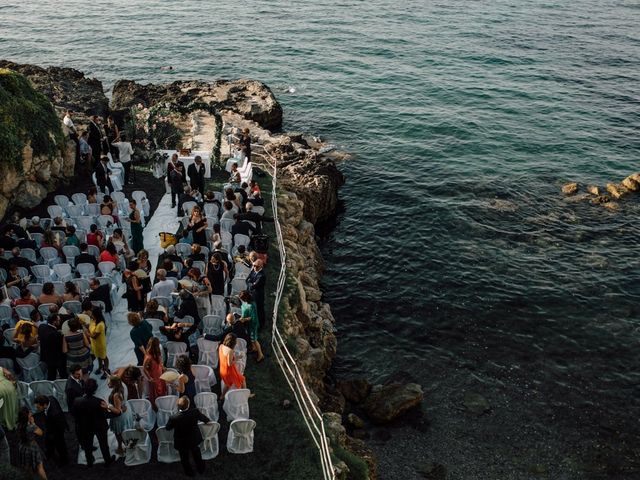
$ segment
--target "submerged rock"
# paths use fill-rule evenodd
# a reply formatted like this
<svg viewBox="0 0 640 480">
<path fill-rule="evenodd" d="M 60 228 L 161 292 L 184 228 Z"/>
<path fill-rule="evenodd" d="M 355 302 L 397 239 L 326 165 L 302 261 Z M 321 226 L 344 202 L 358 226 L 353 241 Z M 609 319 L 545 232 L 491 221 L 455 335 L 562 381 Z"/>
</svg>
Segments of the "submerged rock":
<svg viewBox="0 0 640 480">
<path fill-rule="evenodd" d="M 562 186 L 562 193 L 567 195 L 571 195 L 576 193 L 578 190 L 578 184 L 574 182 L 572 182 L 566 184 Z"/>
<path fill-rule="evenodd" d="M 612 197 L 616 199 L 620 199 L 626 192 L 627 194 L 627 190 L 624 186 L 620 185 L 617 185 L 612 183 L 608 183 L 606 186 L 607 191 L 611 194 Z"/>
<path fill-rule="evenodd" d="M 622 181 L 622 185 L 629 190 L 635 192 L 639 190 L 640 190 L 640 183 L 636 180 L 630 176 L 629 176 Z"/>
<path fill-rule="evenodd" d="M 605 195 L 600 195 L 590 200 L 590 203 L 595 205 L 602 204 L 609 202 L 611 200 L 609 196 Z"/>
<path fill-rule="evenodd" d="M 587 191 L 591 194 L 597 196 L 598 196 L 601 194 L 601 190 L 598 186 L 592 185 L 591 185 L 587 187 Z"/>
<path fill-rule="evenodd" d="M 345 380 L 338 380 L 337 387 L 347 401 L 356 404 L 363 402 L 371 392 L 372 386 L 366 379 L 347 379 Z"/>
<path fill-rule="evenodd" d="M 398 383 L 386 385 L 375 385 L 372 389 L 363 406 L 368 416 L 374 421 L 380 423 L 386 423 L 390 422 L 409 410 L 420 405 L 424 397 L 423 389 L 420 385 L 413 383 L 403 385 Z"/>
<path fill-rule="evenodd" d="M 487 412 L 491 409 L 490 405 L 486 398 L 479 394 L 470 392 L 465 393 L 463 404 L 470 413 L 479 416 Z"/>
</svg>

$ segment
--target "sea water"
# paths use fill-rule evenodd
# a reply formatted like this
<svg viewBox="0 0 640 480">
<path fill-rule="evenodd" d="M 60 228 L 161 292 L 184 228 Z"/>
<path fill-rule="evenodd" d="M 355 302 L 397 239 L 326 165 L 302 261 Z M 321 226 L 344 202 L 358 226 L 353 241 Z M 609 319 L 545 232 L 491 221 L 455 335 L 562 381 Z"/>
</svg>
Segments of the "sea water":
<svg viewBox="0 0 640 480">
<path fill-rule="evenodd" d="M 285 127 L 318 135 L 354 153 L 355 159 L 340 166 L 347 178 L 335 229 L 323 231 L 322 248 L 328 266 L 323 287 L 338 323 L 339 349 L 335 375 L 365 375 L 374 382 L 404 370 L 425 387 L 424 415 L 391 430 L 391 441 L 374 431 L 370 442 L 379 455 L 381 478 L 420 478 L 417 470 L 425 461 L 445 464 L 451 479 L 519 479 L 537 476 L 556 479 L 638 478 L 639 314 L 640 283 L 638 245 L 640 207 L 635 200 L 625 201 L 618 212 L 563 198 L 559 187 L 568 180 L 604 185 L 640 170 L 640 3 L 626 0 L 534 1 L 285 1 L 206 2 L 201 0 L 0 1 L 0 57 L 23 63 L 74 67 L 102 80 L 108 89 L 121 77 L 143 82 L 250 77 L 269 83 L 285 109 Z M 464 397 L 470 393 L 483 396 L 491 409 L 478 417 L 465 410 Z"/>
</svg>

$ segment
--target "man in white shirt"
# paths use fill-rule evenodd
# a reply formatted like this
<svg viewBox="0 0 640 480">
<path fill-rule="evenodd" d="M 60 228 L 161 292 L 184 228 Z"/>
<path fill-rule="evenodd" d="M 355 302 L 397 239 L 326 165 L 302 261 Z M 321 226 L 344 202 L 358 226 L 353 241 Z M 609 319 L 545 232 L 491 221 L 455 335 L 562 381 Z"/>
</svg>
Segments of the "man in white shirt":
<svg viewBox="0 0 640 480">
<path fill-rule="evenodd" d="M 69 109 L 67 109 L 64 116 L 63 121 L 64 125 L 68 128 L 69 132 L 69 138 L 75 142 L 76 146 L 76 163 L 80 162 L 81 156 L 80 158 L 79 138 L 78 134 L 72 119 L 73 111 Z"/>
<path fill-rule="evenodd" d="M 124 168 L 124 185 L 131 183 L 129 182 L 131 163 L 131 156 L 133 152 L 132 146 L 130 142 L 126 141 L 126 137 L 124 132 L 121 132 L 119 136 L 119 141 L 112 143 L 112 145 L 118 148 L 119 152 L 119 160 Z"/>
<path fill-rule="evenodd" d="M 153 287 L 150 296 L 152 298 L 159 297 L 166 297 L 171 298 L 171 293 L 176 290 L 175 284 L 172 280 L 168 280 L 166 277 L 167 272 L 163 269 L 158 269 L 156 273 L 157 282 Z"/>
</svg>

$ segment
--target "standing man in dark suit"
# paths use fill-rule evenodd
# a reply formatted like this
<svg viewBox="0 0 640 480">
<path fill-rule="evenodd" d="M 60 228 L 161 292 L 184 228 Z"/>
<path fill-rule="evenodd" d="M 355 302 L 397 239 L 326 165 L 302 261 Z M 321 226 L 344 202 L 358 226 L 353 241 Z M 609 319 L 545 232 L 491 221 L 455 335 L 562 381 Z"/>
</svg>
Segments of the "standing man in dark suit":
<svg viewBox="0 0 640 480">
<path fill-rule="evenodd" d="M 82 379 L 83 372 L 81 366 L 75 364 L 70 367 L 69 376 L 65 388 L 65 392 L 67 400 L 68 410 L 71 411 L 75 401 L 75 399 L 81 397 L 84 392 L 84 382 Z"/>
<path fill-rule="evenodd" d="M 85 383 L 84 388 L 84 395 L 76 399 L 71 410 L 75 420 L 77 438 L 81 447 L 85 453 L 87 464 L 90 468 L 95 461 L 93 453 L 93 437 L 97 437 L 101 452 L 107 467 L 115 461 L 115 457 L 110 454 L 107 437 L 108 425 L 107 420 L 108 406 L 106 402 L 94 396 L 98 387 L 96 380 L 90 377 Z"/>
<path fill-rule="evenodd" d="M 178 399 L 177 405 L 179 409 L 179 413 L 170 417 L 166 425 L 166 431 L 174 430 L 174 447 L 179 453 L 182 465 L 186 475 L 191 477 L 195 476 L 194 472 L 189 460 L 189 454 L 193 455 L 198 473 L 203 474 L 205 469 L 205 464 L 202 459 L 199 446 L 203 439 L 198 424 L 198 420 L 208 424 L 211 421 L 196 408 L 190 409 L 190 402 L 188 397 L 183 396 Z"/>
<path fill-rule="evenodd" d="M 195 156 L 195 163 L 188 166 L 187 172 L 189 179 L 191 188 L 194 190 L 198 190 L 203 197 L 204 193 L 205 173 L 206 169 L 202 161 L 201 156 Z"/>
<path fill-rule="evenodd" d="M 98 165 L 99 160 L 102 155 L 102 141 L 103 137 L 99 123 L 99 118 L 96 114 L 90 117 L 90 122 L 88 128 L 88 137 L 87 142 L 91 148 L 91 153 L 94 163 L 94 167 Z"/>
<path fill-rule="evenodd" d="M 89 300 L 94 301 L 102 301 L 105 306 L 105 313 L 110 313 L 112 310 L 111 292 L 109 284 L 102 285 L 96 278 L 90 280 L 90 291 L 88 296 Z"/>
<path fill-rule="evenodd" d="M 59 314 L 50 315 L 47 322 L 42 322 L 38 328 L 38 335 L 40 346 L 40 358 L 47 366 L 47 379 L 50 381 L 56 380 L 58 374 L 61 379 L 67 378 L 66 357 L 62 349 L 63 343 L 63 336 L 60 331 L 61 321 Z"/>
<path fill-rule="evenodd" d="M 55 397 L 40 395 L 35 398 L 35 405 L 38 412 L 44 415 L 45 419 L 45 438 L 46 454 L 48 458 L 52 458 L 55 450 L 58 452 L 59 465 L 67 465 L 69 460 L 65 438 L 65 433 L 68 429 L 65 415 L 59 403 Z"/>
<path fill-rule="evenodd" d="M 96 177 L 96 182 L 100 190 L 103 192 L 105 188 L 109 188 L 107 193 L 112 193 L 114 190 L 109 174 L 108 163 L 109 160 L 107 156 L 102 156 L 99 161 L 96 165 L 95 171 Z"/>
<path fill-rule="evenodd" d="M 252 269 L 249 274 L 246 281 L 248 289 L 255 301 L 257 306 L 260 329 L 264 326 L 266 322 L 265 318 L 264 303 L 265 296 L 266 276 L 265 272 L 263 271 L 264 263 L 261 259 L 256 259 L 252 265 Z"/>
<path fill-rule="evenodd" d="M 173 209 L 176 205 L 175 201 L 179 202 L 182 194 L 183 194 L 185 181 L 184 176 L 184 166 L 182 162 L 178 162 L 169 174 L 169 182 L 171 187 L 172 207 Z M 181 207 L 182 206 L 178 205 L 178 215 L 182 217 L 181 211 Z"/>
</svg>

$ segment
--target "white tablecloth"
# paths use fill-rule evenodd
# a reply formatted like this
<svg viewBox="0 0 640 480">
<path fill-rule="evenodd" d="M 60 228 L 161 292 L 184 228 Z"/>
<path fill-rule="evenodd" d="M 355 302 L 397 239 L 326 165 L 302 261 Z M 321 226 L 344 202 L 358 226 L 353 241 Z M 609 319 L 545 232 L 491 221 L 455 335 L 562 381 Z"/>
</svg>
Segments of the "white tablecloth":
<svg viewBox="0 0 640 480">
<path fill-rule="evenodd" d="M 184 163 L 185 175 L 188 177 L 187 171 L 189 166 L 195 162 L 195 156 L 199 155 L 202 159 L 205 166 L 205 178 L 211 178 L 211 171 L 210 152 L 202 151 L 192 151 L 190 156 L 185 157 L 179 156 L 178 161 Z M 174 153 L 179 153 L 175 150 L 159 150 L 160 153 L 166 153 L 168 156 L 168 158 L 164 165 L 164 174 L 166 174 L 167 168 L 168 163 Z"/>
</svg>

